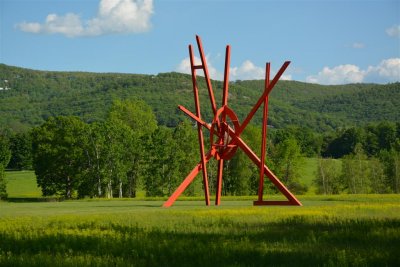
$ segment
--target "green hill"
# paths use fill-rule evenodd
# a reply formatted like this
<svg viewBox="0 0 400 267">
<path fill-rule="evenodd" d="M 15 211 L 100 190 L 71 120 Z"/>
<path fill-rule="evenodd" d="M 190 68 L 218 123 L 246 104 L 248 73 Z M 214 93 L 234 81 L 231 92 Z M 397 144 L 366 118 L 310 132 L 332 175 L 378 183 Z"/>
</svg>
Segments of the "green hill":
<svg viewBox="0 0 400 267">
<path fill-rule="evenodd" d="M 58 72 L 29 70 L 0 64 L 0 104 L 0 125 L 19 131 L 40 124 L 50 116 L 61 115 L 76 115 L 87 121 L 103 120 L 113 100 L 134 97 L 143 99 L 152 107 L 160 124 L 170 126 L 176 125 L 184 116 L 176 107 L 180 104 L 194 111 L 191 76 L 186 74 L 174 73 L 163 73 L 156 75 L 147 75 L 112 73 Z M 327 86 L 291 81 L 279 81 L 270 95 L 269 124 L 276 128 L 280 128 L 290 125 L 301 125 L 319 132 L 352 125 L 359 125 L 383 120 L 400 121 L 400 83 L 383 85 L 371 84 L 354 84 L 334 86 Z M 252 81 L 235 81 L 230 84 L 229 104 L 242 121 L 263 92 L 263 80 Z M 200 79 L 199 84 L 203 118 L 208 121 L 213 120 L 204 82 Z M 218 104 L 221 100 L 222 81 L 212 81 Z M 261 111 L 254 118 L 254 123 L 261 123 Z"/>
</svg>

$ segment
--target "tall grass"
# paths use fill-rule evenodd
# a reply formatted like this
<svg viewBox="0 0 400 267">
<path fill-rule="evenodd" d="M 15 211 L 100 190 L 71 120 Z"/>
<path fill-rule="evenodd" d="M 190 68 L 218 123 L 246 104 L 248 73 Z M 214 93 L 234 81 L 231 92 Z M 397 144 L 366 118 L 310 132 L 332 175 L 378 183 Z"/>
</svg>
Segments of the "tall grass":
<svg viewBox="0 0 400 267">
<path fill-rule="evenodd" d="M 249 201 L 225 201 L 221 207 L 203 207 L 203 202 L 189 201 L 178 201 L 172 209 L 159 208 L 162 202 L 130 201 L 81 201 L 57 203 L 0 203 L 0 266 L 400 266 L 400 258 L 398 251 L 400 244 L 400 196 L 391 195 L 378 198 L 366 196 L 339 199 L 308 198 L 303 201 L 304 207 L 252 207 Z M 23 212 L 17 213 L 20 206 Z"/>
</svg>

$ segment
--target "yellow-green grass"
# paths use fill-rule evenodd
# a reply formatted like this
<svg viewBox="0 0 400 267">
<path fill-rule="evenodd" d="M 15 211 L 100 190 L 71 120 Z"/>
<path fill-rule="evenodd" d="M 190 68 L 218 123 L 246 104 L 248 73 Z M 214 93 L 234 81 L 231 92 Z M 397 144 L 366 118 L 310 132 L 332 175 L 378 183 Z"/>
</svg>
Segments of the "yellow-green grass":
<svg viewBox="0 0 400 267">
<path fill-rule="evenodd" d="M 43 203 L 14 203 L 0 202 L 0 266 L 400 266 L 400 258 L 398 250 L 400 246 L 400 195 L 344 195 L 340 196 L 301 196 L 304 207 L 253 206 L 249 198 L 223 198 L 220 207 L 213 206 L 205 207 L 203 201 L 177 201 L 174 206 L 168 209 L 161 207 L 163 201 L 103 200 L 89 200 Z"/>
<path fill-rule="evenodd" d="M 34 198 L 41 197 L 41 191 L 36 182 L 36 177 L 33 171 L 6 171 L 7 191 L 9 198 Z"/>
</svg>

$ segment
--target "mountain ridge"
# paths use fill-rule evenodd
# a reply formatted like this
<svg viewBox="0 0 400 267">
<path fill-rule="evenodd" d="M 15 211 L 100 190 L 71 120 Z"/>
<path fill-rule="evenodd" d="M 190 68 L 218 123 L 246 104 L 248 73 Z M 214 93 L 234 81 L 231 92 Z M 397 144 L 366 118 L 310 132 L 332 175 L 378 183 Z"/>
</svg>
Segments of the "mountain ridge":
<svg viewBox="0 0 400 267">
<path fill-rule="evenodd" d="M 0 91 L 0 125 L 20 131 L 42 124 L 49 116 L 66 115 L 75 115 L 86 121 L 104 120 L 108 109 L 114 99 L 141 98 L 150 105 L 155 113 L 159 124 L 173 126 L 185 117 L 176 107 L 180 104 L 194 111 L 191 75 L 176 72 L 160 73 L 156 75 L 120 73 L 108 73 L 49 71 L 27 69 L 0 64 L 0 87 L 10 89 Z M 321 85 L 294 81 L 279 81 L 269 96 L 269 119 L 268 124 L 276 128 L 282 128 L 293 125 L 309 128 L 319 132 L 384 120 L 399 122 L 400 98 L 400 83 L 374 84 Z M 241 121 L 263 93 L 264 80 L 238 80 L 230 83 L 229 92 L 229 104 Z M 203 118 L 208 121 L 213 120 L 204 80 L 200 76 L 198 80 Z M 222 96 L 222 81 L 211 80 L 218 107 Z M 262 113 L 258 111 L 251 123 L 261 124 Z"/>
</svg>

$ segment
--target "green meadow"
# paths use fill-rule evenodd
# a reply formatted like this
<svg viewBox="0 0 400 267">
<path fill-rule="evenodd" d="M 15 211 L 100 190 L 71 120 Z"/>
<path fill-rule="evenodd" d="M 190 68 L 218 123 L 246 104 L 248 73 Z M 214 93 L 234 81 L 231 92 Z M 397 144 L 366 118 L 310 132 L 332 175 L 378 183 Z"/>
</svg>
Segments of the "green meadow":
<svg viewBox="0 0 400 267">
<path fill-rule="evenodd" d="M 254 207 L 251 202 L 257 197 L 223 197 L 221 206 L 206 207 L 201 198 L 182 197 L 172 208 L 162 208 L 163 198 L 144 199 L 90 199 L 56 202 L 32 202 L 40 197 L 40 191 L 36 186 L 33 172 L 7 172 L 10 202 L 0 202 L 0 266 L 400 266 L 400 195 L 340 195 L 322 196 L 312 195 L 298 196 L 303 203 L 303 207 L 262 206 Z M 311 173 L 314 168 L 313 160 L 305 162 L 304 173 Z M 279 199 L 279 196 L 265 196 L 270 199 Z"/>
<path fill-rule="evenodd" d="M 0 266 L 400 266 L 400 195 L 345 195 L 327 197 L 317 196 L 300 197 L 304 207 L 254 207 L 249 197 L 237 199 L 223 198 L 221 206 L 205 207 L 203 201 L 195 200 L 177 201 L 175 205 L 168 209 L 161 207 L 163 200 L 144 201 L 124 199 L 120 200 L 90 200 L 55 202 L 22 203 L 0 202 Z"/>
<path fill-rule="evenodd" d="M 41 197 L 41 189 L 37 186 L 36 179 L 35 175 L 33 171 L 6 171 L 7 186 L 7 192 L 9 198 L 37 198 Z"/>
</svg>

